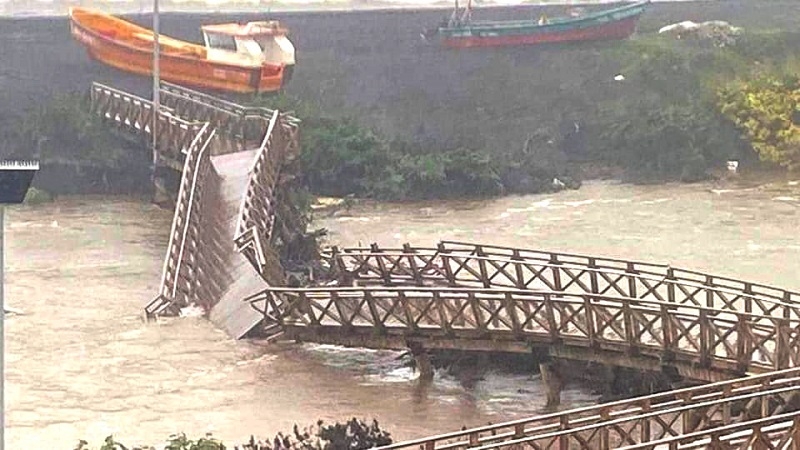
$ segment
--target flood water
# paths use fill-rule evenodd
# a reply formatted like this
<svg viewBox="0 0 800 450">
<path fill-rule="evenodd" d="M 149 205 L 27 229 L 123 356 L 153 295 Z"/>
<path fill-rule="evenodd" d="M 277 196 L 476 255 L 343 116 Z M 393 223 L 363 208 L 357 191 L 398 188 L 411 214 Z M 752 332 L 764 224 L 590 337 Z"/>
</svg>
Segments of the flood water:
<svg viewBox="0 0 800 450">
<path fill-rule="evenodd" d="M 325 346 L 263 345 L 252 342 L 233 342 L 201 318 L 179 318 L 146 325 L 141 319 L 141 307 L 157 290 L 171 214 L 139 200 L 114 198 L 73 198 L 42 206 L 11 208 L 6 213 L 6 302 L 23 313 L 7 318 L 7 448 L 72 448 L 79 438 L 98 443 L 111 432 L 129 444 L 156 444 L 171 433 L 182 431 L 197 437 L 209 431 L 233 444 L 254 434 L 267 437 L 319 419 L 342 420 L 352 417 L 375 417 L 398 438 L 409 438 L 534 414 L 544 406 L 538 378 L 492 373 L 469 391 L 442 374 L 430 388 L 419 388 L 411 371 L 402 367 L 396 353 L 345 349 Z M 329 228 L 331 244 L 432 245 L 442 238 L 662 262 L 800 290 L 800 211 L 800 186 L 783 182 L 768 188 L 724 190 L 707 184 L 639 187 L 612 183 L 591 183 L 576 191 L 547 195 L 510 197 L 486 201 L 392 205 L 360 205 L 348 211 L 321 214 L 315 225 Z M 592 403 L 595 397 L 578 386 L 571 386 L 562 396 L 566 407 Z"/>
</svg>

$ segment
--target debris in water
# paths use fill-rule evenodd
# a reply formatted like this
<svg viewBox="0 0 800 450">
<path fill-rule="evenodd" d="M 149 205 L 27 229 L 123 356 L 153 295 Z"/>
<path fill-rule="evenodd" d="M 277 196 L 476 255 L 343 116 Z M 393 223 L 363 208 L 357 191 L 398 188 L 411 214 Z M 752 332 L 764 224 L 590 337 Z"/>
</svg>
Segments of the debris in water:
<svg viewBox="0 0 800 450">
<path fill-rule="evenodd" d="M 202 317 L 205 313 L 203 309 L 195 304 L 192 304 L 180 310 L 180 317 Z"/>
</svg>

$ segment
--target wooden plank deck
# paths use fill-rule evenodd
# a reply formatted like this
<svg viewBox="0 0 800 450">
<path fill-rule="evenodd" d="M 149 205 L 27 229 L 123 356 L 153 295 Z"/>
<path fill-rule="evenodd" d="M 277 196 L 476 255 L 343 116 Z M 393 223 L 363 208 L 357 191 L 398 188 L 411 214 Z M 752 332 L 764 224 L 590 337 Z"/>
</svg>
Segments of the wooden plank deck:
<svg viewBox="0 0 800 450">
<path fill-rule="evenodd" d="M 212 258 L 217 260 L 214 265 L 225 270 L 219 278 L 222 284 L 220 297 L 212 300 L 213 306 L 208 317 L 214 324 L 235 339 L 241 338 L 262 322 L 263 316 L 242 299 L 264 288 L 267 284 L 254 269 L 243 255 L 235 250 L 233 241 L 242 197 L 247 187 L 251 166 L 257 150 L 250 150 L 211 157 L 213 175 L 218 181 L 217 188 L 209 196 L 209 203 L 205 204 L 206 213 L 214 215 L 216 220 L 205 222 L 215 229 L 203 230 L 203 235 L 213 239 L 223 251 Z"/>
</svg>

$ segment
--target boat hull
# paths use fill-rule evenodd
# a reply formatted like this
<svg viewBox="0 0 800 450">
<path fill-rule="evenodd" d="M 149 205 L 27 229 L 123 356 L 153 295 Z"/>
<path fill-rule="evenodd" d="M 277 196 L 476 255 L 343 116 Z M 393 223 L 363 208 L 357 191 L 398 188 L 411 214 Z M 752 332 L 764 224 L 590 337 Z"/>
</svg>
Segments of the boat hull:
<svg viewBox="0 0 800 450">
<path fill-rule="evenodd" d="M 456 48 L 491 47 L 533 45 L 540 44 L 591 41 L 619 40 L 628 38 L 635 32 L 638 20 L 638 16 L 618 21 L 588 28 L 530 34 L 515 34 L 491 36 L 470 36 L 448 37 L 443 38 L 443 43 L 446 47 Z"/>
<path fill-rule="evenodd" d="M 284 66 L 260 66 L 246 67 L 205 60 L 193 55 L 176 55 L 162 51 L 159 58 L 159 74 L 161 79 L 175 83 L 203 89 L 240 93 L 275 92 L 280 90 L 283 85 Z M 118 40 L 83 25 L 76 20 L 70 19 L 71 35 L 85 47 L 90 57 L 120 70 L 140 75 L 153 76 L 153 53 L 152 48 L 147 49 Z"/>
<path fill-rule="evenodd" d="M 445 27 L 438 30 L 443 45 L 453 48 L 490 47 L 531 45 L 554 43 L 618 40 L 625 39 L 633 34 L 647 2 L 643 2 L 633 5 L 591 15 L 587 17 L 554 21 L 555 22 L 541 24 L 534 21 L 472 22 L 451 27 Z"/>
</svg>

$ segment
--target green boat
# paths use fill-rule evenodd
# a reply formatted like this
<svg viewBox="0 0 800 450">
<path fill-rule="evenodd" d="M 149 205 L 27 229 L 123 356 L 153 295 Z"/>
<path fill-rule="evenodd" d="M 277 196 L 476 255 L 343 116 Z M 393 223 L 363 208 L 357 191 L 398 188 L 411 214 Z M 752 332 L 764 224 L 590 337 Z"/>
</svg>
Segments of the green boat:
<svg viewBox="0 0 800 450">
<path fill-rule="evenodd" d="M 436 29 L 422 35 L 426 38 L 437 36 L 446 47 L 455 48 L 515 46 L 567 42 L 614 40 L 626 39 L 635 32 L 639 19 L 651 1 L 647 0 L 627 4 L 610 9 L 585 14 L 576 12 L 570 16 L 550 19 L 543 15 L 539 19 L 500 21 L 473 21 L 471 17 L 472 9 L 471 0 L 462 13 L 456 0 L 455 9 L 450 19 L 443 23 Z"/>
</svg>

